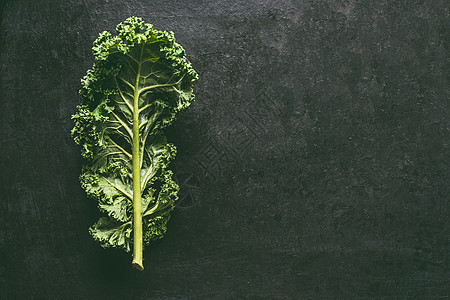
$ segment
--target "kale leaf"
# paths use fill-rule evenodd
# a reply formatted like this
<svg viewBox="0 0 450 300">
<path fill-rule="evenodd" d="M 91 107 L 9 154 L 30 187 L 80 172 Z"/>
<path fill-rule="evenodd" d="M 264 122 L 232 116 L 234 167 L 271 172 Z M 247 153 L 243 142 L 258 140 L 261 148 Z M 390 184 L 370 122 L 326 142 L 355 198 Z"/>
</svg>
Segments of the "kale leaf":
<svg viewBox="0 0 450 300">
<path fill-rule="evenodd" d="M 93 52 L 96 62 L 83 78 L 80 93 L 82 100 L 77 112 L 72 117 L 75 125 L 71 132 L 76 143 L 81 146 L 83 161 L 82 173 L 80 177 L 81 184 L 89 197 L 98 201 L 98 207 L 105 214 L 89 230 L 92 236 L 104 247 L 117 247 L 129 251 L 133 248 L 133 265 L 143 271 L 143 246 L 154 240 L 162 238 L 166 232 L 166 226 L 177 199 L 178 186 L 172 178 L 172 172 L 168 168 L 169 162 L 176 156 L 176 147 L 167 141 L 163 130 L 174 121 L 178 114 L 188 108 L 194 100 L 193 83 L 199 77 L 187 60 L 184 49 L 175 41 L 173 32 L 154 30 L 151 24 L 144 23 L 141 18 L 131 17 L 118 25 L 114 36 L 108 32 L 102 32 L 93 44 Z"/>
</svg>

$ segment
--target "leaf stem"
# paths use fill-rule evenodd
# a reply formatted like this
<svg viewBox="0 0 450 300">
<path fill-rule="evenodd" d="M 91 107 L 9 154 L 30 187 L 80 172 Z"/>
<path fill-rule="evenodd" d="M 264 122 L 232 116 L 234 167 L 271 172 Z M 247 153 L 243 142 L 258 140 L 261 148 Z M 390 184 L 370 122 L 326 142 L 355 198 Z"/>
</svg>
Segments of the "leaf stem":
<svg viewBox="0 0 450 300">
<path fill-rule="evenodd" d="M 139 84 L 143 51 L 143 46 L 142 44 L 140 58 L 138 63 L 138 67 L 134 89 L 133 106 L 133 122 L 132 153 L 133 197 L 133 258 L 132 265 L 139 270 L 144 270 L 143 261 L 143 239 L 142 216 L 141 188 L 140 177 L 140 164 L 139 121 Z"/>
</svg>

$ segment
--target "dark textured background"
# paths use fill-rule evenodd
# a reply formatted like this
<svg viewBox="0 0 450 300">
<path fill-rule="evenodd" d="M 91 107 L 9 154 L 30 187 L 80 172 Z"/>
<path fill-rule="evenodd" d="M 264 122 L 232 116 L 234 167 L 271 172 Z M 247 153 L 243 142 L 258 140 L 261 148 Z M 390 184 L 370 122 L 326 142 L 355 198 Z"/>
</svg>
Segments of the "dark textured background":
<svg viewBox="0 0 450 300">
<path fill-rule="evenodd" d="M 28 1 L 1 1 L 0 113 L 0 299 L 316 299 L 331 298 L 344 299 L 432 299 L 449 297 L 449 52 L 450 34 L 448 2 L 444 0 L 410 1 L 358 1 L 350 0 L 206 1 L 32 0 Z M 116 24 L 135 14 L 159 29 L 173 30 L 201 78 L 196 85 L 197 101 L 167 134 L 180 151 L 172 167 L 181 186 L 181 200 L 174 212 L 166 238 L 146 250 L 144 273 L 130 268 L 131 255 L 115 250 L 103 250 L 88 236 L 87 228 L 97 220 L 96 204 L 87 199 L 78 182 L 81 164 L 80 155 L 69 134 L 72 124 L 70 117 L 79 101 L 80 79 L 92 64 L 91 44 L 101 30 L 113 30 Z"/>
</svg>

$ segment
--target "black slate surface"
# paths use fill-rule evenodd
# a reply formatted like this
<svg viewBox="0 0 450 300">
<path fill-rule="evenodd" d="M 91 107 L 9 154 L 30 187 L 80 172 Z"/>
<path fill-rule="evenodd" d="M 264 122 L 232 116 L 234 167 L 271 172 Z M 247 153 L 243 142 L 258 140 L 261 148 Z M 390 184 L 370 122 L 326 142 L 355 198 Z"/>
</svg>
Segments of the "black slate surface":
<svg viewBox="0 0 450 300">
<path fill-rule="evenodd" d="M 449 45 L 450 41 L 448 1 L 337 1 L 202 1 L 32 0 L 26 1 L 2 1 L 0 36 L 0 299 L 447 299 L 449 295 Z M 137 272 L 130 266 L 131 256 L 116 249 L 104 250 L 89 237 L 87 229 L 97 218 L 96 204 L 87 199 L 78 182 L 81 164 L 79 152 L 69 133 L 73 125 L 70 119 L 79 101 L 80 79 L 92 64 L 91 44 L 101 30 L 113 30 L 116 24 L 135 14 L 159 29 L 173 30 L 201 78 L 196 85 L 197 101 L 167 134 L 178 147 L 178 156 L 172 167 L 181 186 L 181 200 L 173 214 L 167 236 L 145 251 L 145 272 Z"/>
</svg>

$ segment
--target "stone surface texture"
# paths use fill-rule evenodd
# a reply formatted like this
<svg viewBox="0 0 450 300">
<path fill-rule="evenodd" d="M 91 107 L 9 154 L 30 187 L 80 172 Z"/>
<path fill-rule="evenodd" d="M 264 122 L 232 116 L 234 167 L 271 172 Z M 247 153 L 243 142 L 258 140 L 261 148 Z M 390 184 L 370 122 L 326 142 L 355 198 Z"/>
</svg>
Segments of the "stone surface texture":
<svg viewBox="0 0 450 300">
<path fill-rule="evenodd" d="M 448 2 L 443 0 L 381 1 L 331 0 L 191 1 L 46 0 L 1 1 L 0 54 L 0 299 L 437 299 L 449 297 L 449 211 L 450 179 L 449 122 L 450 34 Z M 179 202 L 172 216 L 167 236 L 145 250 L 145 272 L 131 268 L 131 255 L 114 249 L 103 250 L 86 231 L 99 218 L 95 203 L 87 199 L 78 182 L 81 165 L 80 152 L 70 136 L 71 116 L 79 102 L 80 79 L 94 62 L 90 46 L 101 30 L 112 31 L 118 23 L 135 14 L 159 29 L 174 31 L 200 77 L 196 87 L 196 101 L 166 134 L 178 148 L 178 156 L 172 165 L 181 188 Z"/>
</svg>

